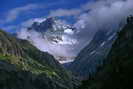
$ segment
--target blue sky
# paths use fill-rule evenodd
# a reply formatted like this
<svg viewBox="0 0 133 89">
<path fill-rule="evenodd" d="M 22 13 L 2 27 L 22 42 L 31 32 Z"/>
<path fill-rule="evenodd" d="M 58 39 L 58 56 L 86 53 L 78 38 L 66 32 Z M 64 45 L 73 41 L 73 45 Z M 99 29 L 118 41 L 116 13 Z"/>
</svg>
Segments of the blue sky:
<svg viewBox="0 0 133 89">
<path fill-rule="evenodd" d="M 30 19 L 43 17 L 45 18 L 49 16 L 56 16 L 62 19 L 64 19 L 71 23 L 75 22 L 74 21 L 74 16 L 79 14 L 83 11 L 80 10 L 81 6 L 85 5 L 87 3 L 92 0 L 1 0 L 0 7 L 1 5 L 0 12 L 1 13 L 0 20 L 0 28 L 1 28 L 12 31 L 15 29 L 16 31 L 16 27 L 25 21 Z"/>
</svg>

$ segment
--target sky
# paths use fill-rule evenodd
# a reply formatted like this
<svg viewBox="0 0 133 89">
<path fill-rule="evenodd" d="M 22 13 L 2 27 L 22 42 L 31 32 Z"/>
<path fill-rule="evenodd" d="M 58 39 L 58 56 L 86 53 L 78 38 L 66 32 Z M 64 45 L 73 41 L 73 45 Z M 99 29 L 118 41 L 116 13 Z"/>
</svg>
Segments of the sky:
<svg viewBox="0 0 133 89">
<path fill-rule="evenodd" d="M 17 30 L 19 29 L 19 25 L 26 21 L 30 19 L 39 18 L 53 17 L 57 16 L 62 19 L 69 21 L 69 23 L 74 23 L 75 19 L 75 16 L 73 16 L 82 12 L 79 9 L 80 7 L 86 3 L 93 0 L 1 0 L 0 7 L 1 5 L 0 11 L 1 15 L 0 16 L 0 28 L 2 28 L 6 30 L 7 31 L 14 32 L 17 28 Z"/>
<path fill-rule="evenodd" d="M 64 22 L 65 22 L 72 25 L 76 28 L 77 32 L 77 33 L 73 35 L 76 35 L 78 42 L 75 47 L 74 50 L 67 51 L 68 48 L 73 48 L 71 47 L 62 46 L 62 48 L 57 49 L 59 53 L 61 53 L 63 48 L 66 54 L 63 55 L 69 56 L 71 52 L 75 55 L 77 55 L 79 51 L 87 45 L 88 45 L 95 35 L 96 32 L 101 30 L 105 30 L 109 31 L 114 30 L 119 30 L 120 28 L 120 24 L 121 24 L 125 23 L 127 16 L 132 15 L 133 15 L 133 0 L 55 0 L 6 0 L 2 0 L 0 4 L 1 8 L 0 9 L 1 16 L 0 14 L 0 28 L 4 29 L 9 32 L 13 32 L 21 30 L 22 34 L 23 33 L 23 29 L 32 24 L 34 19 L 43 20 L 44 18 L 53 17 L 57 17 Z M 31 34 L 35 43 L 37 41 L 37 45 L 42 45 L 42 48 L 51 47 L 48 45 L 49 46 L 44 46 L 45 43 L 42 43 L 41 39 L 33 36 L 36 34 Z M 34 39 L 35 38 L 39 39 L 35 41 Z"/>
</svg>

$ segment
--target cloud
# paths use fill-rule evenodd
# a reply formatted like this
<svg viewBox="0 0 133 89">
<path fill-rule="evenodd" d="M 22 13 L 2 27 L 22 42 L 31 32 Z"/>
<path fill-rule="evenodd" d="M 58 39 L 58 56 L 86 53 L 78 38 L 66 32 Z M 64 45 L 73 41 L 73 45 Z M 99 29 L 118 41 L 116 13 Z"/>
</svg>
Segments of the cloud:
<svg viewBox="0 0 133 89">
<path fill-rule="evenodd" d="M 128 15 L 133 14 L 133 1 L 131 0 L 97 0 L 96 2 L 92 2 L 85 4 L 87 5 L 82 6 L 83 11 L 84 10 L 88 10 L 89 11 L 82 14 L 79 16 L 77 21 L 74 25 L 78 30 L 79 28 L 79 34 L 78 32 L 79 38 L 80 39 L 82 40 L 80 41 L 88 42 L 90 41 L 98 30 L 114 30 L 119 29 L 119 25 L 120 23 L 125 21 L 127 16 L 130 16 Z"/>
<path fill-rule="evenodd" d="M 7 32 L 14 33 L 16 32 L 17 26 L 13 25 L 8 25 L 10 26 L 2 26 L 2 29 Z"/>
<path fill-rule="evenodd" d="M 35 4 L 30 4 L 20 7 L 18 7 L 13 9 L 8 12 L 6 18 L 5 23 L 11 22 L 15 20 L 19 17 L 20 14 L 33 10 L 40 8 L 42 8 L 42 6 Z"/>
<path fill-rule="evenodd" d="M 49 16 L 50 17 L 56 17 L 69 16 L 73 16 L 78 15 L 82 12 L 81 11 L 80 9 L 56 9 L 58 10 L 54 10 L 50 11 Z"/>
<path fill-rule="evenodd" d="M 73 46 L 75 47 L 65 46 L 54 46 L 50 44 L 41 38 L 38 34 L 38 33 L 33 32 L 33 34 L 31 31 L 30 35 L 35 37 L 32 37 L 35 43 L 34 44 L 39 48 L 44 51 L 48 51 L 53 54 L 56 53 L 59 55 L 66 55 L 68 56 L 77 55 L 78 52 L 92 40 L 95 34 L 98 30 L 106 30 L 110 31 L 111 30 L 115 30 L 119 29 L 119 25 L 122 21 L 124 23 L 126 19 L 126 17 L 133 13 L 133 1 L 131 0 L 98 0 L 95 2 L 89 2 L 79 8 L 75 9 L 59 9 L 50 12 L 49 16 L 55 17 L 56 16 L 60 17 L 65 16 L 78 16 L 76 23 L 75 22 L 74 27 L 76 27 L 78 31 L 77 32 L 79 33 L 75 34 L 72 35 L 76 36 L 79 43 L 75 45 Z M 33 21 L 33 19 L 23 23 L 23 26 L 30 25 Z M 21 31 L 25 32 L 21 34 L 27 34 L 27 30 L 21 30 Z M 67 34 L 72 32 L 68 30 Z M 38 20 L 42 22 L 42 18 Z M 22 36 L 20 37 L 24 37 L 26 36 Z M 71 49 L 72 47 L 74 49 Z M 54 50 L 54 51 L 52 50 L 53 48 Z M 68 49 L 69 47 L 70 49 Z"/>
<path fill-rule="evenodd" d="M 34 22 L 39 22 L 40 23 L 46 20 L 46 18 L 42 17 L 40 18 L 32 18 L 25 21 L 20 24 L 20 25 L 21 28 L 25 28 L 30 27 L 33 23 Z"/>
<path fill-rule="evenodd" d="M 18 37 L 22 39 L 26 39 L 30 41 L 30 42 L 36 46 L 36 47 L 42 51 L 47 52 L 48 52 L 54 56 L 55 57 L 60 57 L 58 56 L 67 57 L 75 56 L 71 50 L 72 50 L 72 47 L 68 45 L 62 45 L 64 46 L 60 45 L 52 44 L 47 40 L 43 38 L 41 34 L 37 32 L 32 30 L 33 31 L 28 31 L 27 29 L 23 29 L 18 33 Z M 26 37 L 30 37 L 30 39 L 27 39 L 28 38 Z"/>
<path fill-rule="evenodd" d="M 61 35 L 62 40 L 59 40 L 58 43 L 55 42 L 51 40 L 50 39 L 54 37 L 54 35 L 58 34 L 56 33 L 52 34 L 49 33 L 49 29 L 47 33 L 45 31 L 45 34 L 43 34 L 40 32 L 35 31 L 34 29 L 30 30 L 26 29 L 29 27 L 32 27 L 30 26 L 34 23 L 32 22 L 38 21 L 36 22 L 41 22 L 47 20 L 44 18 L 33 18 L 35 19 L 31 19 L 26 21 L 21 24 L 21 30 L 20 30 L 16 33 L 18 34 L 18 38 L 25 39 L 29 40 L 29 41 L 39 49 L 42 51 L 47 52 L 48 52 L 56 57 L 62 56 L 63 57 L 73 57 L 75 56 L 75 52 L 73 52 L 75 44 L 78 43 L 75 36 L 74 38 L 73 35 L 74 33 L 72 29 L 68 28 L 65 29 L 68 29 L 63 32 L 65 33 L 61 33 L 60 35 L 57 35 L 60 37 Z M 63 28 L 61 27 L 68 26 L 68 24 L 62 20 L 56 20 L 56 24 L 54 26 L 53 24 L 53 29 L 57 29 L 57 27 L 61 29 Z"/>
</svg>

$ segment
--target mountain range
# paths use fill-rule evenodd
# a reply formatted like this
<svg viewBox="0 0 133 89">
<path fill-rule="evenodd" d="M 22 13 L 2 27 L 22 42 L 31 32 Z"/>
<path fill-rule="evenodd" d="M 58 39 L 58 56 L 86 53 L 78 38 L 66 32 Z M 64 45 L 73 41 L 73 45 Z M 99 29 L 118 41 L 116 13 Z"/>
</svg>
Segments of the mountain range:
<svg viewBox="0 0 133 89">
<path fill-rule="evenodd" d="M 32 25 L 28 27 L 27 27 L 25 31 L 22 28 L 22 30 L 17 33 L 19 34 L 17 34 L 19 38 L 27 40 L 30 42 L 35 46 L 42 51 L 47 52 L 48 52 L 54 56 L 60 63 L 65 63 L 71 61 L 73 61 L 76 55 L 73 54 L 74 46 L 75 44 L 76 46 L 77 42 L 76 36 L 73 35 L 76 34 L 76 28 L 72 27 L 74 26 L 69 25 L 62 21 L 56 18 L 52 17 L 50 18 L 48 18 L 41 21 L 33 21 Z M 70 53 L 70 56 L 67 54 Z"/>
<path fill-rule="evenodd" d="M 58 45 L 66 45 L 69 47 L 73 47 L 74 44 L 73 41 L 76 42 L 78 41 L 72 35 L 76 33 L 76 29 L 69 25 L 62 23 L 54 18 L 49 18 L 44 20 L 40 22 L 34 22 L 31 27 L 25 29 L 26 34 L 22 34 L 21 30 L 17 35 L 18 39 L 16 36 L 7 33 L 0 29 L 0 77 L 1 75 L 0 82 L 0 89 L 132 89 L 132 82 L 133 78 L 132 67 L 133 63 L 132 59 L 133 47 L 133 16 L 129 16 L 127 19 L 127 23 L 121 28 L 123 29 L 118 28 L 118 30 L 112 30 L 108 31 L 107 29 L 98 30 L 94 37 L 91 41 L 86 47 L 81 50 L 77 57 L 69 56 L 71 57 L 60 55 L 56 55 L 50 52 L 55 50 L 54 48 L 52 51 L 46 50 L 42 50 L 41 45 L 45 45 L 45 48 L 53 46 L 46 46 L 47 42 L 51 45 L 57 46 Z M 40 42 L 45 44 L 38 45 L 34 42 Z M 65 63 L 69 63 L 65 67 L 60 63 Z M 71 41 L 63 39 L 64 36 L 71 40 Z M 37 38 L 35 38 L 40 36 L 41 40 Z M 81 82 L 79 81 L 84 80 Z"/>
</svg>

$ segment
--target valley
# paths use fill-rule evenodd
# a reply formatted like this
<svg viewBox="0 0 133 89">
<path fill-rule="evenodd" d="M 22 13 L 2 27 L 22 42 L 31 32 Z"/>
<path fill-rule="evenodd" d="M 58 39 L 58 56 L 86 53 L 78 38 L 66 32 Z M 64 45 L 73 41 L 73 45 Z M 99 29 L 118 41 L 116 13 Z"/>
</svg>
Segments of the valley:
<svg viewBox="0 0 133 89">
<path fill-rule="evenodd" d="M 133 89 L 132 83 L 133 79 L 133 26 L 133 0 L 55 0 L 57 1 L 49 0 L 1 0 L 0 17 L 0 89 Z"/>
</svg>

